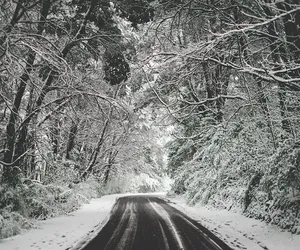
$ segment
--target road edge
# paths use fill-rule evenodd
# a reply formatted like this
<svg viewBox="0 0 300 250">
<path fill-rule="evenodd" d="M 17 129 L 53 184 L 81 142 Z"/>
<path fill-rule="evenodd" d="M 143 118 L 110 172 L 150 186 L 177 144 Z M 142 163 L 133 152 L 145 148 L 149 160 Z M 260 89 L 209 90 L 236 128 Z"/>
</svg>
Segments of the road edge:
<svg viewBox="0 0 300 250">
<path fill-rule="evenodd" d="M 113 208 L 120 197 L 116 197 L 114 202 L 111 208 L 109 213 L 105 218 L 105 219 L 98 223 L 93 229 L 88 232 L 84 238 L 74 242 L 74 246 L 69 247 L 64 250 L 80 250 L 87 246 L 89 242 L 95 238 L 107 223 L 109 220 L 111 216 Z"/>
</svg>

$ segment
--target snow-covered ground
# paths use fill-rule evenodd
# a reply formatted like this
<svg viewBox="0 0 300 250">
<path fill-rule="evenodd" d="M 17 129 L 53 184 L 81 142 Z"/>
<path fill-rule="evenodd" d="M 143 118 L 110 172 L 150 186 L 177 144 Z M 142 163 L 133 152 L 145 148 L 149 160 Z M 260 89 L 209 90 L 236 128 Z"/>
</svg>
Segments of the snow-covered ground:
<svg viewBox="0 0 300 250">
<path fill-rule="evenodd" d="M 114 203 L 118 197 L 124 196 L 128 194 L 109 195 L 93 200 L 88 204 L 84 205 L 81 209 L 69 215 L 37 222 L 37 228 L 28 231 L 22 234 L 0 241 L 0 250 L 32 250 L 36 249 L 49 250 L 78 250 L 97 234 L 107 220 Z M 183 198 L 172 198 L 170 204 L 185 213 L 205 226 L 230 245 L 233 249 L 266 250 L 300 250 L 300 236 L 291 234 L 283 231 L 274 226 L 224 210 L 216 210 L 198 206 L 193 207 L 187 206 Z M 155 195 L 163 197 L 165 195 L 161 193 Z"/>
<path fill-rule="evenodd" d="M 171 198 L 169 200 L 171 205 L 183 212 L 209 229 L 234 249 L 263 250 L 261 249 L 270 250 L 300 250 L 300 235 L 294 235 L 288 232 L 286 232 L 273 225 L 270 225 L 260 221 L 253 219 L 225 210 L 218 210 L 197 205 L 193 207 L 188 206 L 183 198 Z"/>
<path fill-rule="evenodd" d="M 107 195 L 98 199 L 94 199 L 88 204 L 83 205 L 80 209 L 68 215 L 36 222 L 36 228 L 23 233 L 0 241 L 0 250 L 37 250 L 35 249 L 44 250 L 80 250 L 90 239 L 94 238 L 109 218 L 110 212 L 117 198 L 128 195 L 135 195 L 130 193 L 125 194 Z M 166 193 L 156 193 L 152 194 L 144 194 L 147 195 L 152 195 L 164 197 Z"/>
<path fill-rule="evenodd" d="M 89 204 L 85 204 L 82 208 L 68 215 L 37 222 L 37 228 L 28 231 L 20 235 L 14 236 L 0 241 L 0 250 L 32 250 L 36 249 L 49 250 L 53 250 L 76 249 L 76 246 L 80 246 L 87 240 L 93 236 L 93 232 L 97 232 L 103 225 L 108 218 L 111 209 L 116 199 L 121 195 L 107 195 L 109 196 L 104 196 L 98 199 L 93 199 Z"/>
</svg>

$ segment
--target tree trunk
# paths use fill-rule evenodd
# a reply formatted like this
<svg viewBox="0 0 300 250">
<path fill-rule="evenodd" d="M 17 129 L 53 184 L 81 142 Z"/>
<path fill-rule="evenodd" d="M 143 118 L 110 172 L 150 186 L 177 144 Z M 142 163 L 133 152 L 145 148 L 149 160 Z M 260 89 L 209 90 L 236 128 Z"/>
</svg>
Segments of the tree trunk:
<svg viewBox="0 0 300 250">
<path fill-rule="evenodd" d="M 207 96 L 208 99 L 212 99 L 221 95 L 226 95 L 229 82 L 230 72 L 230 70 L 220 65 L 212 65 L 216 68 L 215 69 L 211 69 L 209 68 L 209 64 L 208 62 L 204 62 L 202 66 L 203 66 L 204 76 L 206 84 L 206 88 Z M 219 98 L 215 101 L 211 101 L 209 105 L 217 111 L 213 114 L 213 118 L 215 119 L 215 123 L 219 123 L 222 122 L 223 118 L 223 113 L 222 109 L 223 109 L 225 103 L 225 99 L 223 98 Z M 224 58 L 220 58 L 221 61 Z"/>
<path fill-rule="evenodd" d="M 283 129 L 284 130 L 289 133 L 291 134 L 293 133 L 292 126 L 291 122 L 290 121 L 287 116 L 286 99 L 286 88 L 282 85 L 284 84 L 279 84 L 279 88 L 278 92 L 280 108 L 281 120 L 281 125 Z"/>
<path fill-rule="evenodd" d="M 276 139 L 274 134 L 272 122 L 270 118 L 270 114 L 268 106 L 268 101 L 266 95 L 264 91 L 262 80 L 258 77 L 254 76 L 254 80 L 256 81 L 258 88 L 258 101 L 260 104 L 261 109 L 266 121 L 271 135 L 272 141 L 275 150 L 277 148 L 277 144 Z M 247 63 L 251 65 L 251 62 L 248 53 L 248 47 L 244 37 L 240 36 L 242 37 L 239 37 L 240 51 L 242 57 L 246 62 Z M 237 14 L 234 15 L 237 16 Z"/>
<path fill-rule="evenodd" d="M 95 164 L 101 148 L 103 144 L 105 137 L 106 129 L 107 131 L 108 127 L 112 110 L 112 108 L 110 108 L 110 111 L 108 117 L 105 121 L 104 126 L 103 126 L 101 134 L 96 147 L 91 156 L 89 161 L 88 166 L 84 172 L 83 172 L 81 176 L 81 180 L 86 180 L 87 177 L 90 172 L 92 171 Z"/>
<path fill-rule="evenodd" d="M 285 48 L 282 44 L 277 45 L 276 42 L 277 39 L 280 39 L 278 34 L 277 33 L 278 27 L 276 27 L 276 24 L 277 23 L 273 22 L 269 24 L 268 28 L 268 32 L 270 36 L 270 41 L 271 55 L 274 62 L 276 66 L 276 70 L 280 70 L 282 67 L 282 61 L 288 64 L 289 58 L 288 54 Z M 281 121 L 282 129 L 291 134 L 292 132 L 292 128 L 290 120 L 288 118 L 286 106 L 286 89 L 283 85 L 279 83 L 279 89 L 278 93 L 279 101 L 279 105 L 281 117 Z M 271 16 L 275 16 L 269 8 L 265 7 L 265 11 L 267 15 Z M 286 19 L 284 24 L 286 27 L 286 22 L 288 22 Z M 286 32 L 289 32 L 287 29 Z"/>
<path fill-rule="evenodd" d="M 75 145 L 75 140 L 78 128 L 78 126 L 79 122 L 76 122 L 72 121 L 72 123 L 69 134 L 68 139 L 66 153 L 66 159 L 70 159 L 70 153 L 74 147 Z"/>
<path fill-rule="evenodd" d="M 110 173 L 112 165 L 112 160 L 113 162 L 112 155 L 113 154 L 112 149 L 109 153 L 108 162 L 105 169 L 104 178 L 104 184 L 107 185 L 109 178 Z"/>
<path fill-rule="evenodd" d="M 30 50 L 27 58 L 25 70 L 22 76 L 21 75 L 19 86 L 17 90 L 16 95 L 14 99 L 13 105 L 6 130 L 6 145 L 3 161 L 5 163 L 3 171 L 2 180 L 4 182 L 12 185 L 13 186 L 17 185 L 20 181 L 18 177 L 18 170 L 13 163 L 14 151 L 16 137 L 16 133 L 15 129 L 16 123 L 19 113 L 21 102 L 23 98 L 27 83 L 30 77 L 30 74 L 33 69 L 33 65 L 36 57 L 36 53 Z M 38 25 L 37 34 L 42 34 L 47 16 L 50 8 L 50 0 L 44 0 L 42 8 L 40 14 L 40 21 Z"/>
<path fill-rule="evenodd" d="M 60 124 L 58 117 L 54 117 L 53 122 L 53 124 L 51 124 L 50 131 L 50 135 L 52 146 L 52 150 L 54 158 L 56 158 L 58 153 L 59 145 L 59 130 Z"/>
</svg>

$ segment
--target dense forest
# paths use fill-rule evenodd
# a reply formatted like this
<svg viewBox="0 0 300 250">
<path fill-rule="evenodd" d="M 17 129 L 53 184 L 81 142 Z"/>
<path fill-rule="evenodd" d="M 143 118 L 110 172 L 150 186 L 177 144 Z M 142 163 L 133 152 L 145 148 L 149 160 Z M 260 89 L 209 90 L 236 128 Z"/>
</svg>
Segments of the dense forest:
<svg viewBox="0 0 300 250">
<path fill-rule="evenodd" d="M 1 0 L 0 5 L 0 233 L 1 238 L 19 233 L 21 229 L 32 227 L 30 218 L 43 219 L 72 211 L 91 198 L 114 192 L 146 192 L 164 189 L 167 174 L 173 181 L 171 193 L 185 195 L 192 204 L 200 203 L 231 210 L 275 224 L 294 233 L 299 233 L 300 185 L 300 93 L 300 4 L 297 0 L 70 0 Z"/>
</svg>

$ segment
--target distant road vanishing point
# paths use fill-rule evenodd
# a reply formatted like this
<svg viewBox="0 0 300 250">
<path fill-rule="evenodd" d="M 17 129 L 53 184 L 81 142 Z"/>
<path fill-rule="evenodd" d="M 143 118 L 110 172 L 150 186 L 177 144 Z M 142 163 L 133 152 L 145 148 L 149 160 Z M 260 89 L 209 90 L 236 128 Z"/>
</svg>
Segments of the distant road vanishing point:
<svg viewBox="0 0 300 250">
<path fill-rule="evenodd" d="M 127 196 L 118 199 L 113 208 L 109 219 L 98 235 L 85 246 L 84 250 L 233 250 L 229 246 L 207 229 L 181 212 L 169 205 L 163 200 L 154 196 L 144 196 Z"/>
</svg>

